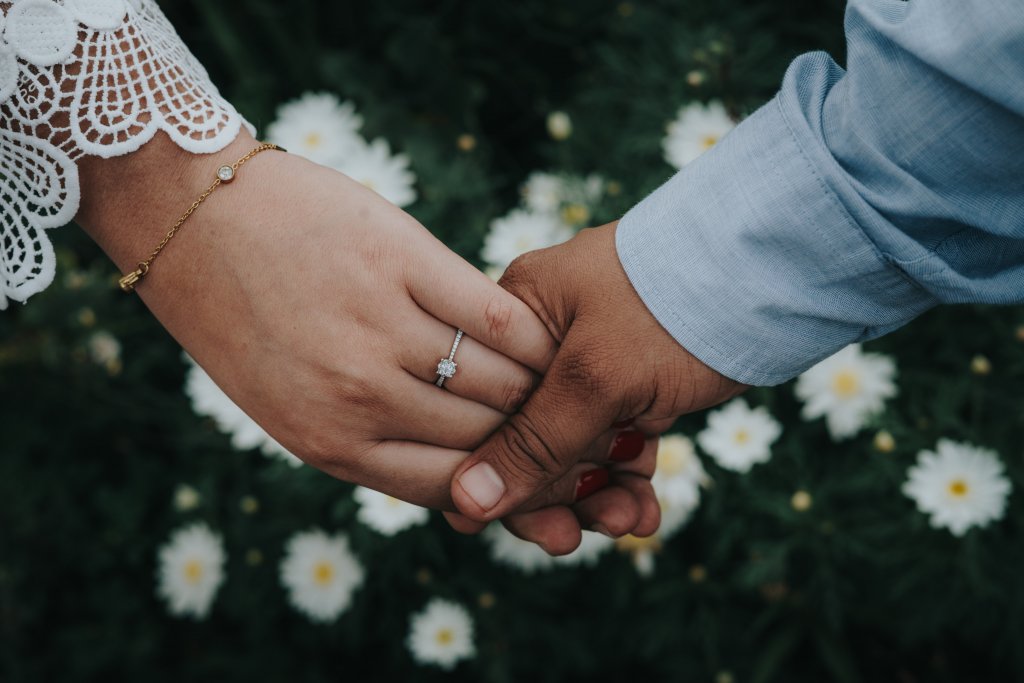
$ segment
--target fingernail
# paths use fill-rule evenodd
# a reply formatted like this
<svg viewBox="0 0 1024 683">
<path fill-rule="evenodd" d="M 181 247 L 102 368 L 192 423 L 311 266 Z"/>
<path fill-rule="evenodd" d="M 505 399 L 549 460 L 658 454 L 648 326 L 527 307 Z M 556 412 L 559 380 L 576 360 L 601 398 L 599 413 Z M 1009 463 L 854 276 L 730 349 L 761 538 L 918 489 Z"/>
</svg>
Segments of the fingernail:
<svg viewBox="0 0 1024 683">
<path fill-rule="evenodd" d="M 575 495 L 575 500 L 580 501 L 608 485 L 609 477 L 608 469 L 602 468 L 598 468 L 584 473 L 580 478 L 577 485 Z"/>
<path fill-rule="evenodd" d="M 641 432 L 634 430 L 621 432 L 614 437 L 609 455 L 609 459 L 616 462 L 624 462 L 631 461 L 637 458 L 643 450 L 645 442 L 645 437 Z"/>
<path fill-rule="evenodd" d="M 609 529 L 600 523 L 596 523 L 591 526 L 591 530 L 601 534 L 609 538 L 615 539 L 616 537 L 612 535 Z"/>
<path fill-rule="evenodd" d="M 617 429 L 623 429 L 630 426 L 635 422 L 635 418 L 629 418 L 624 420 L 619 421 L 612 424 L 612 428 Z"/>
<path fill-rule="evenodd" d="M 459 482 L 464 490 L 474 502 L 484 510 L 490 510 L 498 503 L 505 491 L 505 486 L 501 478 L 492 466 L 484 461 L 475 465 L 460 476 Z"/>
</svg>

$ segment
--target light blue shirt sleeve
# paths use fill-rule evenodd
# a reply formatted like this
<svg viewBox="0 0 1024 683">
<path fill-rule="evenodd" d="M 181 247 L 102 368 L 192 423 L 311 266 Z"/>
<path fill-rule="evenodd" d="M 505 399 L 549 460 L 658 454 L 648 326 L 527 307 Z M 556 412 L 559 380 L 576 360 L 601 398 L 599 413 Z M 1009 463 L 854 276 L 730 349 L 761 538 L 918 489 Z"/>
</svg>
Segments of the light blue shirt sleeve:
<svg viewBox="0 0 1024 683">
<path fill-rule="evenodd" d="M 747 384 L 772 385 L 786 381 L 848 344 L 879 337 L 941 303 L 1019 303 L 1024 301 L 1024 0 L 850 0 L 846 18 L 848 56 L 846 72 L 824 53 L 805 54 L 792 63 L 777 96 L 624 216 L 617 230 L 617 250 L 626 273 L 655 318 L 689 351 L 720 373 Z"/>
</svg>

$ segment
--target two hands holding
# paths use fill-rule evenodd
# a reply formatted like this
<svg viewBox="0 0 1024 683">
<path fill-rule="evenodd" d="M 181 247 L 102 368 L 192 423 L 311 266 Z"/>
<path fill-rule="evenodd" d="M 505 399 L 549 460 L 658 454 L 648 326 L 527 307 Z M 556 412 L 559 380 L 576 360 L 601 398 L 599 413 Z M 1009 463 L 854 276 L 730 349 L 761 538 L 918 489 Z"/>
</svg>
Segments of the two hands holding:
<svg viewBox="0 0 1024 683">
<path fill-rule="evenodd" d="M 585 527 L 611 535 L 651 535 L 657 528 L 661 514 L 650 481 L 655 466 L 657 438 L 680 414 L 716 405 L 746 388 L 704 365 L 675 341 L 648 311 L 621 268 L 615 248 L 615 223 L 584 231 L 565 244 L 524 255 L 510 265 L 498 286 L 448 249 L 410 216 L 344 175 L 294 156 L 271 152 L 248 162 L 239 181 L 206 203 L 137 290 L 158 319 L 233 400 L 291 452 L 329 474 L 414 503 L 443 510 L 453 528 L 471 534 L 498 518 L 514 533 L 556 555 L 574 550 Z M 124 271 L 150 248 L 169 217 L 180 213 L 182 201 L 206 184 L 215 160 L 185 153 L 160 135 L 133 155 L 82 162 L 83 203 L 77 219 Z M 457 327 L 466 332 L 456 354 L 457 373 L 437 388 L 437 363 L 451 348 Z M 253 148 L 254 140 L 244 133 L 220 154 L 231 159 Z M 132 204 L 115 199 L 128 180 L 138 189 Z"/>
</svg>

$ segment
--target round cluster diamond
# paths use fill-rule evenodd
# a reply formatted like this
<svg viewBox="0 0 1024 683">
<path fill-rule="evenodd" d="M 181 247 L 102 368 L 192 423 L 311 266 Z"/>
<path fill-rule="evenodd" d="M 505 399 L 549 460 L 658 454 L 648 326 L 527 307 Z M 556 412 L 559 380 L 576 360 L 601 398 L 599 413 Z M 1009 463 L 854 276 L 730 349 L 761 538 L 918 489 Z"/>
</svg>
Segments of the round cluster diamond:
<svg viewBox="0 0 1024 683">
<path fill-rule="evenodd" d="M 436 373 L 445 378 L 449 378 L 453 377 L 456 371 L 457 364 L 451 358 L 444 358 L 438 364 Z"/>
</svg>

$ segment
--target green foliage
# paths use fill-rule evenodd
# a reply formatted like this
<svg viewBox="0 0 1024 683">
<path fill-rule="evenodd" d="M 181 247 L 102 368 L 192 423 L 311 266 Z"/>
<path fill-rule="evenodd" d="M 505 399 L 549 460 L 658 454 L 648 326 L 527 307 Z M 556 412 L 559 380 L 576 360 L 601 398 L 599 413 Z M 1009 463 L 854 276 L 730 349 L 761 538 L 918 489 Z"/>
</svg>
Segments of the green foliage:
<svg viewBox="0 0 1024 683">
<path fill-rule="evenodd" d="M 478 657 L 446 677 L 470 681 L 668 680 L 686 682 L 916 681 L 957 682 L 1017 679 L 1024 675 L 1023 526 L 1024 346 L 1019 309 L 961 308 L 935 311 L 871 347 L 897 358 L 900 393 L 876 424 L 895 435 L 896 451 L 882 454 L 872 448 L 872 430 L 839 445 L 830 440 L 821 422 L 803 423 L 791 385 L 750 394 L 785 425 L 771 461 L 740 477 L 706 464 L 715 482 L 692 522 L 661 551 L 653 578 L 639 578 L 627 556 L 612 552 L 594 569 L 561 569 L 528 577 L 492 563 L 480 541 L 451 533 L 438 516 L 425 528 L 386 539 L 357 524 L 348 487 L 308 468 L 295 469 L 252 453 L 237 453 L 211 423 L 195 416 L 182 390 L 184 368 L 178 347 L 135 299 L 115 292 L 113 268 L 76 229 L 54 231 L 62 261 L 55 286 L 0 319 L 0 681 L 174 680 L 441 680 L 441 671 L 415 665 L 404 647 L 409 615 L 435 594 L 465 604 L 476 620 Z M 475 261 L 489 221 L 516 205 L 518 184 L 534 169 L 597 172 L 622 186 L 594 218 L 611 221 L 671 174 L 659 151 L 664 126 L 682 103 L 719 97 L 736 114 L 748 113 L 772 95 L 790 58 L 810 48 L 842 55 L 841 1 L 745 2 L 730 0 L 653 1 L 635 5 L 599 0 L 486 2 L 405 0 L 384 3 L 272 2 L 221 3 L 193 0 L 162 4 L 227 97 L 259 128 L 271 121 L 276 105 L 307 90 L 328 90 L 354 100 L 365 117 L 367 137 L 382 135 L 412 157 L 421 198 L 411 211 L 458 252 Z M 997 449 L 1015 486 L 1005 520 L 959 539 L 931 528 L 898 489 L 917 453 L 945 436 Z M 285 538 L 311 526 L 347 531 L 369 577 L 350 610 L 331 626 L 314 625 L 288 607 L 276 573 Z M 226 538 L 229 575 L 206 622 L 172 618 L 154 594 L 155 551 L 172 530 L 193 519 L 206 521 Z M 124 344 L 122 369 L 92 362 L 88 340 L 101 329 Z M 575 133 L 563 143 L 548 138 L 543 120 L 554 109 L 570 113 Z M 172 493 L 184 481 L 200 491 L 201 505 L 187 514 L 174 511 Z M 811 492 L 813 506 L 799 513 L 789 503 L 798 488 Z M 992 363 L 991 374 L 972 374 L 969 359 L 982 352 Z M 689 416 L 677 428 L 690 436 L 703 427 L 703 416 Z M 239 507 L 244 495 L 260 501 L 254 514 Z M 469 152 L 455 144 L 466 133 L 477 141 Z M 699 87 L 686 84 L 692 70 L 706 77 Z"/>
</svg>

